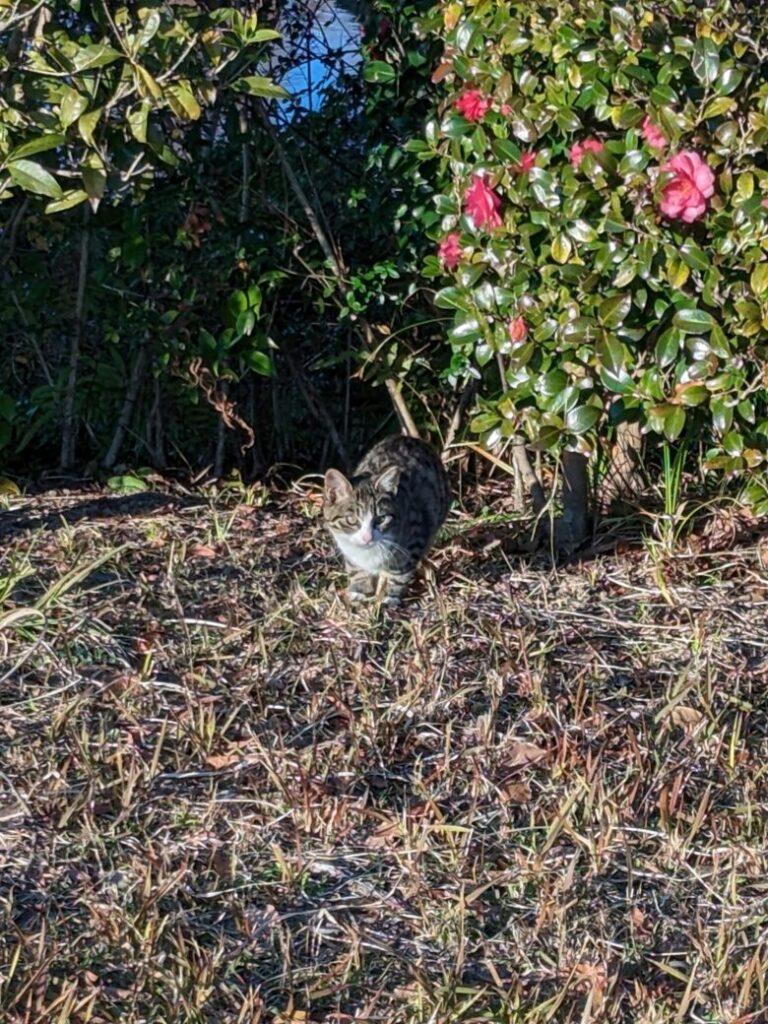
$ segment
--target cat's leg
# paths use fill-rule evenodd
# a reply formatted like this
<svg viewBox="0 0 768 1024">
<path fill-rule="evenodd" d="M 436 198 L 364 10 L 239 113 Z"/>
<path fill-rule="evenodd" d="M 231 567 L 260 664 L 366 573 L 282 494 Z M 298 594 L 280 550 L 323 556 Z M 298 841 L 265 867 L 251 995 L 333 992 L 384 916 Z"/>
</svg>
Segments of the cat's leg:
<svg viewBox="0 0 768 1024">
<path fill-rule="evenodd" d="M 414 574 L 414 568 L 400 573 L 387 573 L 385 579 L 383 603 L 391 606 L 395 606 L 401 603 L 402 597 L 408 585 Z"/>
<path fill-rule="evenodd" d="M 358 602 L 370 600 L 375 596 L 377 587 L 377 577 L 372 575 L 347 561 L 346 566 L 349 580 L 348 584 L 347 593 L 350 600 L 354 602 Z"/>
</svg>

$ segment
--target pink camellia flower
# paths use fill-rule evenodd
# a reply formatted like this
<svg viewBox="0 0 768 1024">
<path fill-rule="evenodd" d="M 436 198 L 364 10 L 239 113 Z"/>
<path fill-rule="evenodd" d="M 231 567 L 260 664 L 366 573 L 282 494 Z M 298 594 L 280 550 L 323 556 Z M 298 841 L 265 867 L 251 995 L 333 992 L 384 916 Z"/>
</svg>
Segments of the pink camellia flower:
<svg viewBox="0 0 768 1024">
<path fill-rule="evenodd" d="M 469 122 L 477 122 L 481 121 L 492 104 L 490 100 L 478 89 L 470 89 L 461 94 L 455 102 L 454 106 Z"/>
<path fill-rule="evenodd" d="M 573 168 L 577 170 L 586 152 L 600 153 L 605 149 L 604 145 L 600 140 L 593 138 L 587 138 L 582 142 L 573 144 L 570 151 L 570 157 Z"/>
<path fill-rule="evenodd" d="M 643 123 L 642 130 L 642 134 L 647 143 L 653 148 L 660 149 L 664 149 L 667 144 L 667 140 L 661 129 L 650 120 L 647 115 Z"/>
<path fill-rule="evenodd" d="M 516 174 L 522 174 L 528 172 L 535 166 L 536 160 L 536 153 L 533 151 L 529 151 L 522 154 L 519 162 L 512 165 L 511 170 Z"/>
<path fill-rule="evenodd" d="M 713 195 L 715 186 L 715 175 L 702 158 L 694 151 L 679 153 L 670 158 L 661 168 L 661 172 L 674 172 L 674 177 L 662 188 L 662 196 L 659 207 L 662 214 L 673 219 L 681 218 L 685 223 L 691 223 L 701 217 L 706 211 L 708 199 Z"/>
<path fill-rule="evenodd" d="M 501 199 L 486 183 L 481 174 L 474 174 L 472 180 L 472 184 L 465 194 L 465 209 L 473 221 L 475 227 L 481 227 L 486 225 L 490 228 L 497 227 L 503 223 L 498 211 L 501 206 Z"/>
<path fill-rule="evenodd" d="M 510 116 L 513 108 L 509 104 L 503 103 L 499 109 L 500 113 L 504 116 Z"/>
<path fill-rule="evenodd" d="M 517 316 L 509 322 L 508 329 L 509 336 L 512 343 L 516 345 L 521 344 L 525 341 L 528 335 L 528 326 L 526 320 L 521 316 Z"/>
<path fill-rule="evenodd" d="M 762 198 L 761 205 L 764 208 L 768 208 L 768 197 L 767 197 L 763 199 Z"/>
<path fill-rule="evenodd" d="M 461 256 L 460 236 L 458 232 L 451 232 L 439 243 L 438 250 L 438 254 L 439 258 L 447 269 L 453 270 L 460 260 Z"/>
</svg>

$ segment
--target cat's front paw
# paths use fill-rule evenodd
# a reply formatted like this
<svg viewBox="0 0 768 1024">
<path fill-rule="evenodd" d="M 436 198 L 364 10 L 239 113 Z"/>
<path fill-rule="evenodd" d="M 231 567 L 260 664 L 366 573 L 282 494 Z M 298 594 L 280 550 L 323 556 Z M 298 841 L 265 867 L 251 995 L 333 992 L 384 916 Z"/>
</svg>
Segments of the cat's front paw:
<svg viewBox="0 0 768 1024">
<path fill-rule="evenodd" d="M 349 601 L 354 604 L 360 604 L 372 601 L 375 596 L 373 592 L 356 589 L 348 588 L 346 593 Z"/>
</svg>

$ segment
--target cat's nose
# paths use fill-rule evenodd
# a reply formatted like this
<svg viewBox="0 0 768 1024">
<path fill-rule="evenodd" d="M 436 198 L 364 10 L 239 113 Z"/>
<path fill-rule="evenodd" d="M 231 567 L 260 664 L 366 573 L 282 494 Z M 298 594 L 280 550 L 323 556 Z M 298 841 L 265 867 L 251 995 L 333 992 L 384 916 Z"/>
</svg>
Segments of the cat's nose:
<svg viewBox="0 0 768 1024">
<path fill-rule="evenodd" d="M 374 540 L 372 530 L 369 528 L 359 532 L 359 541 L 361 545 L 368 546 L 372 544 Z"/>
</svg>

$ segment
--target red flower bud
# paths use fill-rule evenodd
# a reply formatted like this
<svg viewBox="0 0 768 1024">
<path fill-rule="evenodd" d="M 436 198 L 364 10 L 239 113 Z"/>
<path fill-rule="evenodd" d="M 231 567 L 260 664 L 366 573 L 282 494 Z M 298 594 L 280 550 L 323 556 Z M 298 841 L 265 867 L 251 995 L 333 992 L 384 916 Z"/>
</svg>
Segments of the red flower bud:
<svg viewBox="0 0 768 1024">
<path fill-rule="evenodd" d="M 514 345 L 522 344 L 528 338 L 528 326 L 526 321 L 522 316 L 518 316 L 511 320 L 508 326 L 508 331 L 510 339 Z"/>
</svg>

